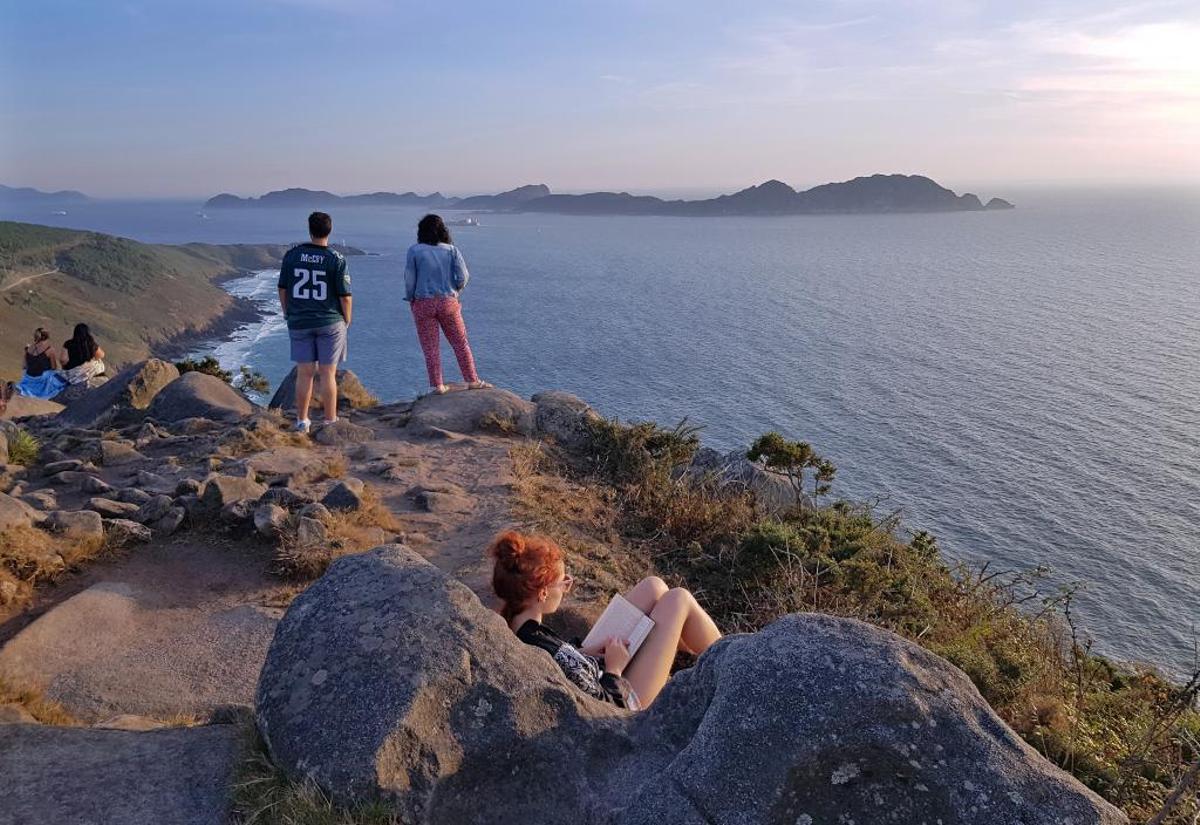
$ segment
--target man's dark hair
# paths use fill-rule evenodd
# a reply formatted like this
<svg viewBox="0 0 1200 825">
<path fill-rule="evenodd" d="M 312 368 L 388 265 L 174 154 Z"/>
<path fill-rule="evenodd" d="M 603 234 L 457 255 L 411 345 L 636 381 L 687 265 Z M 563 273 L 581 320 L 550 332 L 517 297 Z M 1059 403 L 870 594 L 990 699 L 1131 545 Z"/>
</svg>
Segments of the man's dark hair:
<svg viewBox="0 0 1200 825">
<path fill-rule="evenodd" d="M 440 243 L 452 244 L 450 234 L 442 218 L 436 214 L 427 214 L 419 221 L 417 236 L 418 243 L 432 245 L 436 245 Z"/>
<path fill-rule="evenodd" d="M 320 240 L 329 237 L 332 231 L 332 220 L 330 215 L 326 213 L 317 211 L 310 214 L 308 218 L 308 224 L 310 236 L 314 239 Z"/>
</svg>

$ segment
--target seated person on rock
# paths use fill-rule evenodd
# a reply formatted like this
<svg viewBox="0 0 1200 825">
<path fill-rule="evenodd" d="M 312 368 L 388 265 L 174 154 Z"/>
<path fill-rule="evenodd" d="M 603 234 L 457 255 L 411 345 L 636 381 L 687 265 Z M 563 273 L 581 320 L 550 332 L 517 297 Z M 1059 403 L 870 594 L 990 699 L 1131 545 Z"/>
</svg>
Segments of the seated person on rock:
<svg viewBox="0 0 1200 825">
<path fill-rule="evenodd" d="M 72 385 L 83 384 L 94 378 L 104 374 L 105 366 L 103 360 L 105 353 L 92 336 L 87 325 L 80 323 L 75 326 L 72 338 L 64 343 L 61 357 L 65 380 Z"/>
<path fill-rule="evenodd" d="M 54 398 L 68 383 L 58 371 L 59 363 L 57 355 L 49 341 L 50 335 L 44 328 L 39 327 L 35 330 L 32 343 L 26 345 L 24 351 L 24 373 L 22 379 L 15 387 L 15 392 L 23 396 L 44 399 Z"/>
<path fill-rule="evenodd" d="M 563 550 L 549 538 L 506 531 L 496 538 L 488 552 L 494 560 L 493 589 L 502 602 L 501 613 L 521 641 L 547 651 L 572 683 L 597 699 L 635 710 L 649 707 L 668 680 L 677 651 L 682 650 L 698 655 L 721 637 L 718 628 L 689 591 L 681 588 L 669 589 L 661 579 L 649 576 L 623 596 L 656 623 L 632 659 L 623 641 L 612 638 L 596 649 L 581 649 L 565 641 L 541 623 L 544 616 L 557 610 L 575 582 L 565 569 Z"/>
</svg>

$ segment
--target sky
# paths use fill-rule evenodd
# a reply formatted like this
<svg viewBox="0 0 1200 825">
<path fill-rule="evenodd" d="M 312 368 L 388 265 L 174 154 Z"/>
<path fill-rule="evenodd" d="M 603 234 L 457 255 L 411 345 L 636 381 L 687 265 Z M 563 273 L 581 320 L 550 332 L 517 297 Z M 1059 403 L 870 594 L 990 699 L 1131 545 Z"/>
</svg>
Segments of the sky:
<svg viewBox="0 0 1200 825">
<path fill-rule="evenodd" d="M 293 185 L 336 191 L 492 192 L 527 183 L 548 183 L 554 191 L 620 190 L 669 194 L 734 190 L 775 177 L 800 188 L 875 172 L 924 173 L 949 186 L 1001 189 L 1007 184 L 1153 184 L 1200 181 L 1200 2 L 841 0 L 823 2 L 626 0 L 411 3 L 388 0 L 232 0 L 128 2 L 4 0 L 0 12 L 0 182 L 46 189 L 73 188 L 101 197 L 252 195 Z"/>
</svg>

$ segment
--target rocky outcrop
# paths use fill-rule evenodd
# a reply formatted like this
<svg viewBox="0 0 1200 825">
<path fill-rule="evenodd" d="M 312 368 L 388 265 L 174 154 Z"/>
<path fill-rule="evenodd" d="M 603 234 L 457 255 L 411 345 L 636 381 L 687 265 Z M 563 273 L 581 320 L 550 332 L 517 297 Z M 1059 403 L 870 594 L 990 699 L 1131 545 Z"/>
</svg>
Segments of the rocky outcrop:
<svg viewBox="0 0 1200 825">
<path fill-rule="evenodd" d="M 729 637 L 705 653 L 694 667 L 676 674 L 650 711 L 631 715 L 586 697 L 568 684 L 550 657 L 519 642 L 504 623 L 468 590 L 405 547 L 391 545 L 336 561 L 325 576 L 295 600 L 276 630 L 258 686 L 255 717 L 275 762 L 295 778 L 313 780 L 340 800 L 383 798 L 394 802 L 403 820 L 436 823 L 513 822 L 633 825 L 725 823 L 938 822 L 982 825 L 1008 821 L 1036 825 L 1126 822 L 1121 814 L 1036 754 L 995 716 L 965 675 L 940 658 L 892 634 L 859 622 L 814 614 L 786 616 L 757 634 Z"/>
<path fill-rule="evenodd" d="M 192 371 L 185 374 L 165 387 L 150 405 L 146 414 L 157 421 L 169 423 L 179 422 L 189 418 L 202 418 L 212 421 L 235 422 L 251 414 L 256 407 L 228 384 L 220 379 L 205 373 Z"/>
<path fill-rule="evenodd" d="M 4 801 L 0 809 L 0 820 L 12 823 L 121 823 L 125 825 L 163 825 L 168 822 L 194 825 L 222 825 L 228 821 L 232 800 L 232 782 L 240 746 L 240 730 L 234 725 L 220 725 L 141 732 L 68 728 L 24 724 L 0 726 L 0 776 L 4 776 Z"/>
<path fill-rule="evenodd" d="M 173 364 L 157 359 L 150 359 L 124 369 L 101 386 L 91 389 L 69 404 L 57 417 L 58 422 L 69 427 L 103 428 L 130 423 L 149 407 L 156 395 L 167 385 L 179 378 L 179 373 Z"/>
<path fill-rule="evenodd" d="M 32 523 L 32 507 L 21 500 L 12 497 L 0 491 L 0 531 L 16 528 L 29 527 Z"/>
<path fill-rule="evenodd" d="M 218 511 L 228 504 L 242 500 L 257 501 L 268 489 L 251 478 L 213 474 L 205 481 L 200 498 L 202 505 L 211 511 Z"/>
<path fill-rule="evenodd" d="M 700 448 L 696 453 L 687 471 L 694 477 L 711 476 L 719 486 L 751 493 L 757 502 L 766 512 L 775 514 L 794 508 L 799 504 L 808 506 L 812 501 L 806 496 L 799 496 L 786 476 L 767 469 L 759 463 L 750 461 L 743 449 L 724 454 L 710 448 Z"/>
<path fill-rule="evenodd" d="M 601 418 L 586 402 L 569 393 L 558 391 L 548 391 L 535 394 L 531 399 L 536 406 L 535 413 L 535 430 L 540 435 L 549 436 L 568 449 L 578 449 L 584 447 L 591 437 L 591 424 Z"/>
<path fill-rule="evenodd" d="M 371 407 L 376 403 L 376 399 L 364 386 L 356 375 L 351 370 L 338 370 L 336 374 L 338 385 L 338 406 L 340 410 Z M 269 407 L 282 409 L 286 411 L 295 411 L 296 368 L 293 368 L 280 384 L 268 405 Z M 313 409 L 320 411 L 320 376 L 314 379 L 313 398 Z"/>
<path fill-rule="evenodd" d="M 316 429 L 313 439 L 319 444 L 326 446 L 345 446 L 364 443 L 374 439 L 374 434 L 369 428 L 354 424 L 343 418 L 339 418 L 336 422 L 321 425 Z"/>
<path fill-rule="evenodd" d="M 489 388 L 476 390 L 455 390 L 441 395 L 431 394 L 423 397 L 414 403 L 407 426 L 408 430 L 420 435 L 447 431 L 455 433 L 478 433 L 533 435 L 535 428 L 535 405 L 506 390 Z"/>
</svg>

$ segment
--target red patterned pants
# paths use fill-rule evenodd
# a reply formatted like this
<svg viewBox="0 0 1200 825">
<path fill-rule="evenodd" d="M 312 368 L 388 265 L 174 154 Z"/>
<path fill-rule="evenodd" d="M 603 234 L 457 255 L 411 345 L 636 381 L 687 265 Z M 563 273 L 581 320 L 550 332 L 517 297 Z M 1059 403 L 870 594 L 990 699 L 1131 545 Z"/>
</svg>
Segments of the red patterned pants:
<svg viewBox="0 0 1200 825">
<path fill-rule="evenodd" d="M 443 332 L 454 351 L 464 380 L 470 383 L 479 381 L 468 340 L 459 302 L 454 296 L 415 299 L 411 306 L 421 347 L 424 354 L 430 385 L 435 387 L 443 383 L 441 360 L 439 328 Z"/>
</svg>

